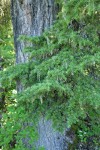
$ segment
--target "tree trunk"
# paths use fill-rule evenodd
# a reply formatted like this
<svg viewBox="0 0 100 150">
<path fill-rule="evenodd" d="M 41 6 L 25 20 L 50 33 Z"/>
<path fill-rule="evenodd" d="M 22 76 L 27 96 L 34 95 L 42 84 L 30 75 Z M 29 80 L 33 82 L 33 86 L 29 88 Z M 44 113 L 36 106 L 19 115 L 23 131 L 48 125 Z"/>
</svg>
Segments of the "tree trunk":
<svg viewBox="0 0 100 150">
<path fill-rule="evenodd" d="M 0 82 L 0 127 L 1 125 L 2 113 L 5 105 L 5 101 L 4 90 L 2 87 L 2 84 Z M 2 57 L 0 57 L 0 71 L 4 70 L 3 69 L 3 64 L 2 66 L 3 61 L 4 61 Z"/>
<path fill-rule="evenodd" d="M 17 38 L 21 35 L 36 36 L 40 36 L 43 31 L 51 26 L 56 18 L 56 16 L 59 10 L 58 9 L 57 5 L 56 5 L 54 0 L 11 0 L 11 10 L 13 26 L 14 34 L 14 38 L 16 53 L 16 63 L 24 63 L 28 60 L 28 56 L 25 54 L 22 51 L 26 45 L 26 44 L 27 43 L 18 41 Z M 66 133 L 63 134 L 56 132 L 53 130 L 51 121 L 47 121 L 43 118 L 42 118 L 39 123 L 38 128 L 39 135 L 40 137 L 36 144 L 36 149 L 39 149 L 39 147 L 44 146 L 46 150 L 66 150 L 68 149 L 68 145 L 71 141 L 72 143 L 72 138 L 69 137 L 64 134 Z M 18 86 L 18 91 L 22 91 L 22 87 L 20 81 L 19 82 L 17 86 Z"/>
</svg>

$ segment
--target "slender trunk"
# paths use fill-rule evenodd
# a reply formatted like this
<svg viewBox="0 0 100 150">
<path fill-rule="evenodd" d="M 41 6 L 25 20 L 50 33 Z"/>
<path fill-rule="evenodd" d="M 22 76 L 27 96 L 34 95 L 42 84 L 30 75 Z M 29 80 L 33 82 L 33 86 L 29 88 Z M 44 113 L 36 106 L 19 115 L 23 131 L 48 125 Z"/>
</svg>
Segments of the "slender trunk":
<svg viewBox="0 0 100 150">
<path fill-rule="evenodd" d="M 1 125 L 2 113 L 5 105 L 5 101 L 4 90 L 2 87 L 2 84 L 0 82 L 0 127 Z M 0 58 L 0 71 L 4 70 L 3 69 L 3 67 L 2 62 L 3 64 L 3 60 L 4 59 Z"/>
<path fill-rule="evenodd" d="M 21 35 L 36 36 L 40 36 L 43 31 L 51 26 L 56 18 L 56 16 L 58 12 L 58 8 L 54 0 L 11 0 L 11 10 L 13 26 L 14 33 L 14 37 L 16 53 L 16 63 L 24 63 L 28 60 L 28 56 L 22 52 L 23 48 L 27 45 L 25 44 L 27 43 L 18 41 L 17 38 Z M 46 150 L 67 150 L 68 148 L 68 143 L 72 142 L 72 140 L 71 138 L 66 136 L 65 133 L 63 134 L 56 132 L 53 130 L 51 121 L 46 121 L 43 117 L 39 122 L 38 129 L 39 135 L 39 139 L 36 144 L 36 149 L 39 149 L 39 147 L 44 146 Z M 18 87 L 18 91 L 22 91 L 22 87 L 20 81 L 19 81 L 17 85 Z"/>
</svg>

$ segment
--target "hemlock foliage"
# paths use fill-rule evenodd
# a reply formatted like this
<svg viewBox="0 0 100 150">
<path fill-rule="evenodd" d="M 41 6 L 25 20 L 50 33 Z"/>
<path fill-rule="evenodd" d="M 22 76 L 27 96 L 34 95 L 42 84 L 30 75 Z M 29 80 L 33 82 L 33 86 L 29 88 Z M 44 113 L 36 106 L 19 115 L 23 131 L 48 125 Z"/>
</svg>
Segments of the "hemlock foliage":
<svg viewBox="0 0 100 150">
<path fill-rule="evenodd" d="M 16 140 L 15 149 L 17 150 L 22 149 L 20 150 L 26 149 L 22 143 L 23 139 L 29 135 L 30 142 L 32 142 L 38 138 L 36 130 L 36 126 L 39 118 L 42 115 L 46 116 L 47 119 L 53 120 L 53 126 L 58 130 L 62 131 L 69 127 L 75 130 L 76 138 L 80 139 L 83 143 L 87 142 L 91 138 L 93 143 L 99 148 L 99 141 L 98 141 L 100 130 L 100 121 L 99 117 L 100 113 L 100 89 L 99 91 L 100 83 L 100 54 L 99 50 L 100 46 L 100 34 L 98 21 L 99 21 L 99 0 L 90 0 L 92 1 L 82 0 L 79 1 L 75 0 L 68 0 L 66 2 L 61 1 L 62 8 L 60 13 L 58 15 L 58 19 L 55 23 L 51 28 L 51 29 L 45 32 L 39 37 L 27 37 L 23 35 L 20 36 L 19 40 L 25 40 L 33 43 L 34 47 L 26 47 L 23 51 L 29 54 L 29 61 L 24 64 L 17 64 L 16 66 L 8 68 L 7 70 L 0 73 L 0 81 L 5 87 L 15 81 L 20 80 L 23 85 L 24 89 L 21 93 L 17 94 L 16 98 L 14 103 L 8 106 L 6 115 L 5 113 L 2 120 L 1 136 L 0 134 L 1 144 L 5 150 L 11 148 L 11 141 Z M 34 124 L 34 129 L 30 124 Z"/>
</svg>

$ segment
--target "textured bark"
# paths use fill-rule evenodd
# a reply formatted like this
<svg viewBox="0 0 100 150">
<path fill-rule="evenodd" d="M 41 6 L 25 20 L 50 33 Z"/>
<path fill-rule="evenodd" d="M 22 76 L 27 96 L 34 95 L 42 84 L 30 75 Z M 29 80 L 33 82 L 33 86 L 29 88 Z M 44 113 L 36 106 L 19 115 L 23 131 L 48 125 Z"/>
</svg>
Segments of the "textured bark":
<svg viewBox="0 0 100 150">
<path fill-rule="evenodd" d="M 54 0 L 11 0 L 11 11 L 13 24 L 14 32 L 15 43 L 16 53 L 16 62 L 19 63 L 23 63 L 27 61 L 27 56 L 22 51 L 23 49 L 26 45 L 26 43 L 22 42 L 20 42 L 16 39 L 20 36 L 18 35 L 22 35 L 37 36 L 41 35 L 41 34 L 43 31 L 51 26 L 53 22 L 54 19 L 55 21 L 56 15 L 58 10 L 56 5 L 54 4 Z"/>
<path fill-rule="evenodd" d="M 13 26 L 14 33 L 14 37 L 16 53 L 16 62 L 19 63 L 24 63 L 28 60 L 28 56 L 25 54 L 24 54 L 22 50 L 23 50 L 27 43 L 18 41 L 17 38 L 21 35 L 38 36 L 40 36 L 43 31 L 48 28 L 52 25 L 54 20 L 56 19 L 56 15 L 58 12 L 59 11 L 57 5 L 56 5 L 54 0 L 11 0 L 11 10 Z M 67 150 L 68 148 L 68 143 L 72 142 L 72 139 L 69 137 L 65 136 L 65 133 L 63 134 L 58 133 L 53 130 L 51 121 L 47 121 L 43 118 L 42 118 L 39 123 L 38 130 L 40 138 L 36 144 L 36 149 L 38 150 L 40 146 L 44 146 L 46 150 Z M 22 91 L 22 87 L 19 80 L 18 87 L 18 91 Z"/>
<path fill-rule="evenodd" d="M 38 142 L 36 144 L 36 150 L 39 150 L 37 149 L 41 146 L 44 146 L 45 148 L 45 150 L 69 150 L 69 145 L 73 143 L 74 138 L 74 134 L 72 132 L 69 136 L 67 133 L 68 133 L 70 129 L 67 129 L 64 133 L 60 133 L 56 131 L 52 128 L 52 123 L 51 121 L 47 121 L 43 118 L 42 118 L 39 123 L 38 132 L 40 137 L 39 138 Z"/>
</svg>

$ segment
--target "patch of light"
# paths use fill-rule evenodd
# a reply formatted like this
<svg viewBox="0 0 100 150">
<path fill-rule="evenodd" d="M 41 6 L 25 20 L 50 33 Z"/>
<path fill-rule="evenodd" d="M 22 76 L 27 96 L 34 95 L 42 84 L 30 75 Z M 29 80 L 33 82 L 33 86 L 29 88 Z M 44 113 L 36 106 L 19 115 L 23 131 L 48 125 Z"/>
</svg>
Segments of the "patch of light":
<svg viewBox="0 0 100 150">
<path fill-rule="evenodd" d="M 13 94 L 17 94 L 17 92 L 15 89 L 13 90 L 12 91 Z"/>
</svg>

